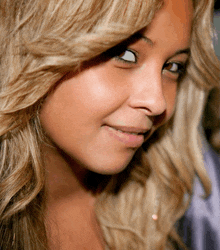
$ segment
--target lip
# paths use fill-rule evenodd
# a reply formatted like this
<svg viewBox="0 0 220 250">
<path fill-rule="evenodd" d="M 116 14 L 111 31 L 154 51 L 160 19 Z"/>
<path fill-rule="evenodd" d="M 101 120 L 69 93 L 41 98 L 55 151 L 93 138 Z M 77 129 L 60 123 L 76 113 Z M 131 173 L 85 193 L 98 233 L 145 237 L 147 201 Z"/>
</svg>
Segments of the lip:
<svg viewBox="0 0 220 250">
<path fill-rule="evenodd" d="M 110 137 L 116 139 L 116 140 L 121 142 L 127 146 L 127 147 L 136 148 L 140 147 L 144 142 L 146 137 L 146 134 L 148 134 L 149 130 L 150 129 L 138 127 L 116 126 L 108 125 L 104 125 L 104 126 L 108 133 Z"/>
<path fill-rule="evenodd" d="M 108 126 L 113 128 L 117 130 L 119 130 L 125 133 L 129 133 L 140 134 L 144 134 L 149 131 L 149 128 L 133 127 L 122 126 L 112 125 L 114 126 L 109 125 Z"/>
</svg>

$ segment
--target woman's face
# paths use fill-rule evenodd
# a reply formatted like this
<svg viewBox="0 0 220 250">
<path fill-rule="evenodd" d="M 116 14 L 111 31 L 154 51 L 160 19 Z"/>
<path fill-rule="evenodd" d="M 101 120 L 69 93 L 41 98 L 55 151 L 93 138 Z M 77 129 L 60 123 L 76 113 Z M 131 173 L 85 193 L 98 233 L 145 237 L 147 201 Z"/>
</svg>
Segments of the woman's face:
<svg viewBox="0 0 220 250">
<path fill-rule="evenodd" d="M 43 105 L 40 116 L 43 128 L 55 145 L 73 159 L 75 163 L 91 171 L 104 174 L 111 174 L 119 172 L 127 166 L 136 151 L 160 125 L 168 121 L 172 115 L 174 110 L 178 79 L 185 66 L 188 57 L 192 15 L 193 11 L 191 0 L 165 0 L 164 6 L 158 12 L 150 25 L 141 33 L 142 37 L 127 46 L 121 54 L 99 64 L 89 67 L 74 75 L 70 74 L 59 83 L 54 92 L 49 95 Z M 53 150 L 56 154 L 61 151 Z"/>
</svg>

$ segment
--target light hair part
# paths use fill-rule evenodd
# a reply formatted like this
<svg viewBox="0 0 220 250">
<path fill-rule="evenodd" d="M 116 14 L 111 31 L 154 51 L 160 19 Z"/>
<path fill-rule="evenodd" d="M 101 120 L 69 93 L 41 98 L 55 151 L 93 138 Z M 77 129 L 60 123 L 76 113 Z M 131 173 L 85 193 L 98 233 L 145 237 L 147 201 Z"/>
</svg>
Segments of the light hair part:
<svg viewBox="0 0 220 250">
<path fill-rule="evenodd" d="M 44 163 L 42 159 L 41 144 L 45 140 L 38 117 L 38 112 L 45 97 L 66 73 L 79 71 L 83 63 L 92 59 L 125 40 L 148 25 L 153 19 L 155 12 L 163 5 L 162 0 L 22 0 L 0 0 L 0 47 L 0 180 L 0 249 L 15 250 L 19 249 L 38 250 L 47 249 L 46 229 L 44 223 L 45 180 Z M 101 195 L 96 205 L 97 216 L 104 233 L 106 244 L 111 249 L 164 249 L 174 241 L 181 243 L 175 231 L 174 224 L 186 210 L 192 190 L 195 173 L 200 177 L 207 194 L 210 192 L 210 183 L 204 168 L 198 128 L 201 118 L 208 90 L 215 86 L 219 86 L 219 62 L 215 56 L 211 42 L 212 34 L 211 15 L 213 0 L 194 0 L 195 15 L 192 34 L 191 55 L 187 74 L 180 84 L 175 115 L 172 120 L 157 131 L 151 140 L 151 145 L 138 150 L 127 170 L 113 177 Z M 155 213 L 155 201 L 159 196 L 158 213 L 158 220 L 154 221 L 151 216 Z"/>
</svg>

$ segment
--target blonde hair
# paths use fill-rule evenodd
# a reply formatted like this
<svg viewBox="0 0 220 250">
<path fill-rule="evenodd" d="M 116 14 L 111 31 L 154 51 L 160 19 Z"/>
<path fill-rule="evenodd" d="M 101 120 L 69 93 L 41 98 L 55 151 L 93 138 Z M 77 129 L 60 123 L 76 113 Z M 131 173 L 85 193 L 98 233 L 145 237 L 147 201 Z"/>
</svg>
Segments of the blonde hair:
<svg viewBox="0 0 220 250">
<path fill-rule="evenodd" d="M 38 117 L 38 112 L 45 97 L 52 88 L 67 72 L 79 70 L 83 63 L 92 59 L 126 39 L 149 24 L 163 3 L 159 0 L 25 0 L 1 0 L 0 11 L 1 50 L 0 55 L 0 187 L 0 249 L 23 249 L 34 250 L 47 249 L 46 230 L 44 224 L 44 200 L 46 199 L 44 189 L 44 163 L 42 159 L 41 144 L 44 138 Z M 148 146 L 143 146 L 136 154 L 126 170 L 120 174 L 112 178 L 100 197 L 96 207 L 97 215 L 104 233 L 106 244 L 111 249 L 163 249 L 175 240 L 179 240 L 174 228 L 174 224 L 183 214 L 187 206 L 187 194 L 191 195 L 194 175 L 199 175 L 207 194 L 210 190 L 210 184 L 204 168 L 199 139 L 198 125 L 200 121 L 206 96 L 206 91 L 219 83 L 219 64 L 214 54 L 211 42 L 211 13 L 213 6 L 213 1 L 205 0 L 194 0 L 195 14 L 192 36 L 192 51 L 187 73 L 179 87 L 178 100 L 175 114 L 172 120 L 158 130 L 149 142 Z M 153 213 L 158 213 L 158 220 L 154 221 L 151 217 Z"/>
</svg>

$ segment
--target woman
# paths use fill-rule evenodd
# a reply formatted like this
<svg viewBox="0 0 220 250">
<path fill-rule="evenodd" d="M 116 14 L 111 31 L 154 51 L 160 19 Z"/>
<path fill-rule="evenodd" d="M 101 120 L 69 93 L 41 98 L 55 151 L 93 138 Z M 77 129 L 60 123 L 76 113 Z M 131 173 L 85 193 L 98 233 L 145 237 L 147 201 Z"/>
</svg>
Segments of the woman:
<svg viewBox="0 0 220 250">
<path fill-rule="evenodd" d="M 197 129 L 202 112 L 207 90 L 218 84 L 219 76 L 218 62 L 211 46 L 211 14 L 213 5 L 213 1 L 169 0 L 162 1 L 148 0 L 101 0 L 50 0 L 2 0 L 1 5 L 1 114 L 0 118 L 1 130 L 1 206 L 1 249 L 80 249 L 161 249 L 170 248 L 181 241 L 175 231 L 174 224 L 183 214 L 187 206 L 195 174 L 199 176 L 208 195 L 210 186 L 203 164 L 200 147 L 200 135 Z"/>
</svg>

